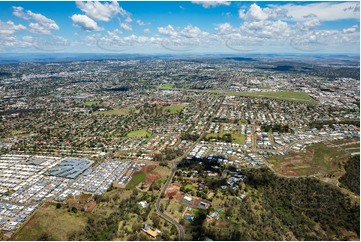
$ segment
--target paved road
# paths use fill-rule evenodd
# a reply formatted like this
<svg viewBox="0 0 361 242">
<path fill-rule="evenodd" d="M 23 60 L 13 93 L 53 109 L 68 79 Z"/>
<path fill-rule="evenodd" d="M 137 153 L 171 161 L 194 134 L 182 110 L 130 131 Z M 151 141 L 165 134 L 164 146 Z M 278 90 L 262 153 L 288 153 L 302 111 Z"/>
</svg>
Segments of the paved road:
<svg viewBox="0 0 361 242">
<path fill-rule="evenodd" d="M 179 239 L 180 241 L 184 241 L 184 230 L 181 224 L 179 224 L 176 220 L 165 214 L 160 210 L 160 203 L 162 196 L 165 192 L 167 188 L 170 183 L 171 182 L 176 170 L 176 164 L 175 166 L 173 161 L 172 166 L 172 170 L 161 192 L 157 200 L 156 205 L 156 209 L 159 215 L 165 219 L 166 220 L 173 224 L 177 227 L 179 234 Z"/>
</svg>

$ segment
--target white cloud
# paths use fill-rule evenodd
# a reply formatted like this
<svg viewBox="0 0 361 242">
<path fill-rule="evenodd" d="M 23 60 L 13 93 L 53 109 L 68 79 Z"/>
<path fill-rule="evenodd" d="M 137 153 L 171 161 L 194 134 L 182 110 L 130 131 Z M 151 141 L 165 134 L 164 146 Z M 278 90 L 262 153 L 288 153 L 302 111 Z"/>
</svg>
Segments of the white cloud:
<svg viewBox="0 0 361 242">
<path fill-rule="evenodd" d="M 14 6 L 12 7 L 13 9 L 13 15 L 17 17 L 21 18 L 25 20 L 30 20 L 29 16 L 25 13 L 23 8 L 22 7 L 18 7 Z"/>
<path fill-rule="evenodd" d="M 174 26 L 168 25 L 165 27 L 158 27 L 158 32 L 161 34 L 172 36 L 176 36 L 178 34 L 176 30 L 172 27 Z"/>
<path fill-rule="evenodd" d="M 193 38 L 201 38 L 205 37 L 209 35 L 209 33 L 203 31 L 199 28 L 195 26 L 189 25 L 183 28 L 179 28 L 175 29 L 173 26 L 169 25 L 165 27 L 158 27 L 158 31 L 160 34 L 167 35 L 173 37 L 182 36 L 180 37 Z"/>
<path fill-rule="evenodd" d="M 315 3 L 299 5 L 293 4 L 287 4 L 282 6 L 283 9 L 287 10 L 288 15 L 294 20 L 298 21 L 303 20 L 305 16 L 312 14 L 316 15 L 320 21 L 329 21 L 345 19 L 360 19 L 360 7 L 359 2 L 318 2 L 320 3 Z"/>
<path fill-rule="evenodd" d="M 36 21 L 29 24 L 29 31 L 34 33 L 47 34 L 51 34 L 52 29 L 53 30 L 57 30 L 61 29 L 59 27 L 54 20 L 48 18 L 41 14 L 35 13 L 29 10 L 25 11 L 22 7 L 18 7 L 14 6 L 13 9 L 13 15 L 28 21 Z"/>
<path fill-rule="evenodd" d="M 150 34 L 151 32 L 152 31 L 148 28 L 147 28 L 143 30 L 143 33 L 146 34 Z"/>
<path fill-rule="evenodd" d="M 13 51 L 14 50 L 20 50 L 27 47 L 31 47 L 32 46 L 33 38 L 29 36 L 25 36 L 20 38 L 16 36 L 12 36 L 8 35 L 2 36 L 0 34 L 0 52 L 3 48 L 4 51 L 9 51 L 9 49 Z"/>
<path fill-rule="evenodd" d="M 205 8 L 215 7 L 223 5 L 225 6 L 229 6 L 231 3 L 232 2 L 224 1 L 192 1 L 192 3 L 201 5 Z"/>
<path fill-rule="evenodd" d="M 276 6 L 272 8 L 266 7 L 262 8 L 255 3 L 249 7 L 248 11 L 241 9 L 239 11 L 239 17 L 245 20 L 240 26 L 239 30 L 238 30 L 240 34 L 254 38 L 273 39 L 282 39 L 289 37 L 291 33 L 291 29 L 288 23 L 280 19 L 287 19 L 287 12 L 283 9 Z M 225 28 L 226 26 L 219 26 L 219 31 L 223 31 L 221 27 Z"/>
<path fill-rule="evenodd" d="M 120 27 L 127 31 L 132 31 L 132 26 L 130 24 L 126 23 L 120 23 Z"/>
<path fill-rule="evenodd" d="M 250 7 L 248 11 L 243 10 L 245 9 L 240 9 L 239 12 L 239 17 L 247 21 L 259 21 L 270 20 L 274 19 L 287 18 L 286 14 L 286 10 L 283 9 L 278 7 L 268 8 L 269 7 L 263 8 L 262 8 L 255 3 L 250 6 Z"/>
<path fill-rule="evenodd" d="M 222 16 L 223 16 L 227 18 L 231 18 L 233 16 L 231 12 L 222 12 Z"/>
<path fill-rule="evenodd" d="M 232 25 L 228 23 L 224 23 L 222 24 L 218 24 L 216 28 L 215 29 L 218 33 L 222 35 L 227 34 L 228 34 L 232 33 L 236 31 L 233 26 L 230 26 Z"/>
<path fill-rule="evenodd" d="M 71 18 L 76 26 L 78 26 L 87 31 L 99 31 L 104 29 L 100 27 L 99 27 L 96 22 L 92 19 L 85 15 L 77 14 L 73 14 Z"/>
<path fill-rule="evenodd" d="M 110 21 L 110 19 L 114 17 L 120 13 L 122 13 L 127 12 L 119 6 L 118 2 L 114 1 L 111 3 L 105 3 L 103 4 L 97 1 L 91 1 L 85 2 L 81 1 L 77 1 L 76 4 L 79 9 L 85 13 L 85 15 L 86 15 L 94 20 L 102 21 L 106 22 Z"/>
<path fill-rule="evenodd" d="M 306 16 L 305 15 L 303 21 L 300 21 L 298 24 L 301 30 L 307 30 L 315 28 L 315 27 L 320 25 L 320 21 L 317 16 L 313 14 L 310 14 Z"/>
<path fill-rule="evenodd" d="M 138 25 L 139 26 L 144 26 L 149 24 L 150 23 L 147 24 L 142 21 L 138 19 L 137 18 L 136 22 Z"/>
<path fill-rule="evenodd" d="M 45 34 L 49 34 L 51 33 L 48 28 L 47 28 L 44 26 L 38 23 L 31 23 L 29 24 L 30 30 L 30 31 L 34 33 Z"/>
<path fill-rule="evenodd" d="M 358 25 L 355 25 L 349 28 L 344 29 L 341 31 L 345 34 L 351 34 L 356 32 L 358 28 Z"/>
<path fill-rule="evenodd" d="M 261 21 L 247 22 L 243 23 L 240 27 L 240 33 L 246 35 L 246 36 L 257 37 L 268 39 L 283 39 L 289 37 L 291 34 L 291 29 L 289 25 L 285 22 L 280 20 L 275 21 L 271 21 L 267 20 L 265 21 Z"/>
<path fill-rule="evenodd" d="M 114 29 L 113 31 L 107 31 L 107 34 L 110 36 L 119 36 L 117 35 L 124 33 L 122 31 L 118 29 Z"/>
<path fill-rule="evenodd" d="M 26 27 L 20 24 L 18 25 L 14 24 L 12 21 L 2 22 L 0 19 L 0 35 L 11 35 L 18 31 L 27 29 L 26 28 Z"/>
</svg>

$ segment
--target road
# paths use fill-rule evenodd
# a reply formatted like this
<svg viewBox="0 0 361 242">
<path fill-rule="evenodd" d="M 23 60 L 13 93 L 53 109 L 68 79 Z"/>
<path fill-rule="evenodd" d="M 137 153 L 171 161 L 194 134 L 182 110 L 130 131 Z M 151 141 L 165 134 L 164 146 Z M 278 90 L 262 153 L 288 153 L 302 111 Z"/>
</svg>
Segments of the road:
<svg viewBox="0 0 361 242">
<path fill-rule="evenodd" d="M 160 193 L 156 202 L 156 209 L 158 214 L 163 218 L 176 226 L 178 230 L 179 234 L 179 239 L 180 241 L 184 241 L 184 235 L 185 237 L 184 229 L 181 224 L 179 224 L 176 220 L 165 214 L 160 210 L 160 203 L 163 195 L 171 182 L 174 175 L 177 169 L 177 164 L 187 157 L 187 156 L 200 141 L 205 137 L 206 133 L 207 130 L 210 124 L 213 120 L 213 117 L 210 117 L 206 125 L 205 126 L 203 131 L 199 138 L 194 142 L 182 156 L 171 161 L 169 162 L 173 165 L 172 166 L 171 172 L 167 180 Z M 219 110 L 220 106 L 224 99 L 225 98 L 221 98 L 220 101 L 214 110 L 216 112 Z"/>
<path fill-rule="evenodd" d="M 179 239 L 180 241 L 184 241 L 184 230 L 181 224 L 179 224 L 176 220 L 165 214 L 160 210 L 160 203 L 162 196 L 165 192 L 170 183 L 171 182 L 176 170 L 176 165 L 175 167 L 173 162 L 172 164 L 172 170 L 161 192 L 156 202 L 156 209 L 158 214 L 166 220 L 173 224 L 177 227 L 179 234 Z"/>
</svg>

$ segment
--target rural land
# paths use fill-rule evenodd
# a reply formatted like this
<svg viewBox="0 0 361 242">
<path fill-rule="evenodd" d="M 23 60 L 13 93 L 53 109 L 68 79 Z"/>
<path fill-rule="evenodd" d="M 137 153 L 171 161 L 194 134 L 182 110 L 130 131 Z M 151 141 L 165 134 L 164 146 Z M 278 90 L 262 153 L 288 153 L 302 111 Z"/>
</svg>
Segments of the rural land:
<svg viewBox="0 0 361 242">
<path fill-rule="evenodd" d="M 324 57 L 255 56 L 244 58 L 232 56 L 144 56 L 122 55 L 109 57 L 84 59 L 4 63 L 0 65 L 0 219 L 1 238 L 5 240 L 255 240 L 360 240 L 360 100 L 359 59 L 343 56 Z"/>
</svg>

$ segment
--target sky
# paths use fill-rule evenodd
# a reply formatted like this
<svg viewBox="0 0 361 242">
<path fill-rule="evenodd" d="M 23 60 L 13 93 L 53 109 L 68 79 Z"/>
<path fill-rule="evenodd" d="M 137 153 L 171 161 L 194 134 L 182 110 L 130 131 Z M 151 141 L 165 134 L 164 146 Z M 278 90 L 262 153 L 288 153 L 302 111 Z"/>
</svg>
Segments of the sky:
<svg viewBox="0 0 361 242">
<path fill-rule="evenodd" d="M 80 2 L 68 1 L 62 2 L 40 1 L 32 2 L 9 1 L 0 3 L 0 53 L 68 52 L 101 53 L 105 52 L 112 53 L 224 53 L 337 53 L 360 54 L 360 2 L 294 2 L 248 1 L 244 2 L 226 1 L 162 1 Z"/>
</svg>

